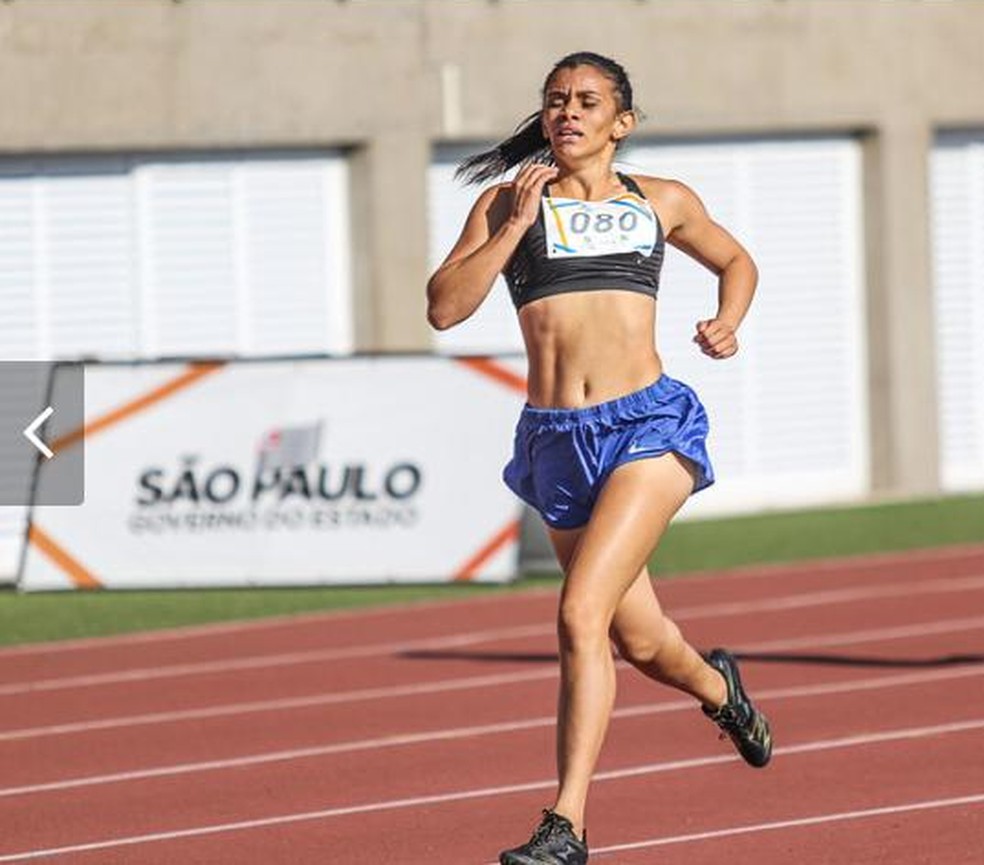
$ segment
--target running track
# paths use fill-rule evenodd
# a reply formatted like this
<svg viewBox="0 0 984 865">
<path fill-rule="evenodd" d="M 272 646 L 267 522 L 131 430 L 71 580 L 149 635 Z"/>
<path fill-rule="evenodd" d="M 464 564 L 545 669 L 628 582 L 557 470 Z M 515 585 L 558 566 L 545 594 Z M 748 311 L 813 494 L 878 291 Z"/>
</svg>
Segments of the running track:
<svg viewBox="0 0 984 865">
<path fill-rule="evenodd" d="M 421 865 L 490 865 L 500 848 L 525 839 L 553 790 L 552 728 L 556 686 L 552 594 L 540 591 L 408 607 L 196 628 L 0 651 L 0 862 L 162 863 L 319 863 Z M 721 861 L 781 865 L 952 865 L 984 862 L 984 546 L 797 566 L 749 569 L 660 583 L 662 602 L 698 646 L 725 644 L 747 655 L 745 682 L 772 719 L 778 746 L 772 766 L 761 772 L 744 767 L 692 704 L 620 664 L 618 703 L 593 791 L 588 823 L 593 862 L 716 865 Z"/>
</svg>

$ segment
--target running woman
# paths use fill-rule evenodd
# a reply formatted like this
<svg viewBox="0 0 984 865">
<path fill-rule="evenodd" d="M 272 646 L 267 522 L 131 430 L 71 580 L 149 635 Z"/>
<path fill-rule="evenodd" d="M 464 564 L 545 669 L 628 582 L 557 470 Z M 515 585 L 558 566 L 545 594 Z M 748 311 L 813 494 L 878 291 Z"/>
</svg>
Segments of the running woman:
<svg viewBox="0 0 984 865">
<path fill-rule="evenodd" d="M 587 794 L 614 703 L 616 678 L 611 646 L 646 676 L 692 695 L 751 766 L 766 766 L 773 750 L 768 722 L 743 690 L 734 656 L 720 648 L 702 657 L 661 609 L 646 566 L 671 518 L 690 495 L 714 482 L 705 442 L 709 427 L 703 406 L 690 387 L 666 375 L 655 345 L 656 296 L 666 242 L 686 252 L 718 277 L 717 312 L 696 324 L 694 343 L 714 361 L 732 357 L 738 350 L 736 332 L 751 303 L 758 273 L 747 251 L 711 218 L 694 192 L 678 181 L 618 173 L 612 168 L 617 149 L 637 125 L 630 81 L 621 65 L 595 53 L 581 52 L 561 58 L 545 80 L 541 108 L 501 145 L 465 160 L 458 172 L 471 182 L 486 182 L 519 165 L 514 181 L 490 186 L 479 196 L 452 251 L 427 283 L 428 319 L 441 331 L 469 318 L 483 302 L 499 272 L 504 274 L 517 311 L 528 358 L 528 399 L 517 424 L 513 457 L 503 472 L 506 484 L 541 515 L 565 576 L 557 614 L 561 678 L 556 736 L 559 783 L 556 798 L 528 842 L 500 854 L 501 865 L 582 865 L 589 859 L 584 823 Z"/>
</svg>

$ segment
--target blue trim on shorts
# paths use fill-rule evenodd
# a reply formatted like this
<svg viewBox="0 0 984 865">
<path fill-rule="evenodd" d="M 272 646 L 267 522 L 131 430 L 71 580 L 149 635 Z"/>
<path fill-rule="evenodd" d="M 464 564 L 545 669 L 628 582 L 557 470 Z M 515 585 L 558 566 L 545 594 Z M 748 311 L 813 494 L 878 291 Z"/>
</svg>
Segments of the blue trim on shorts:
<svg viewBox="0 0 984 865">
<path fill-rule="evenodd" d="M 524 407 L 516 427 L 513 457 L 503 471 L 503 480 L 516 495 L 538 511 L 549 527 L 561 529 L 577 528 L 586 524 L 607 477 L 619 466 L 640 459 L 654 458 L 673 452 L 688 460 L 696 471 L 694 493 L 714 483 L 713 469 L 706 450 L 708 427 L 706 412 L 695 392 L 685 384 L 664 375 L 648 387 L 607 402 L 575 409 Z"/>
</svg>

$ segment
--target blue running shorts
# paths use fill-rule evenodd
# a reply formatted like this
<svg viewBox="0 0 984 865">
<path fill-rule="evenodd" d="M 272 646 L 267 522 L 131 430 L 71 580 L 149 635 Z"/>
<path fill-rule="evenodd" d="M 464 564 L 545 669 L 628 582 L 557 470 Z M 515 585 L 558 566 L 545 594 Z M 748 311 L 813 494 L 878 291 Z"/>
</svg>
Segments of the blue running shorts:
<svg viewBox="0 0 984 865">
<path fill-rule="evenodd" d="M 633 460 L 657 457 L 672 451 L 689 460 L 697 471 L 694 493 L 714 483 L 713 471 L 706 449 L 708 422 L 703 405 L 690 387 L 663 374 L 655 383 L 643 389 L 608 402 L 577 409 L 544 409 L 525 406 L 516 427 L 513 457 L 503 471 L 503 481 L 521 499 L 537 510 L 549 527 L 560 529 L 576 528 L 585 525 L 605 481 L 614 469 Z"/>
</svg>

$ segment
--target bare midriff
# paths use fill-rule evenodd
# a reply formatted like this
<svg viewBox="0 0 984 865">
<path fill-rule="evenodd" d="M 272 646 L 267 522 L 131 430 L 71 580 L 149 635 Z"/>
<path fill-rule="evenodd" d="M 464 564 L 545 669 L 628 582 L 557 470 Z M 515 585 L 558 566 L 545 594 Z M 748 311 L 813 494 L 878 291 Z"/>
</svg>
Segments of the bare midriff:
<svg viewBox="0 0 984 865">
<path fill-rule="evenodd" d="M 659 378 L 663 368 L 655 346 L 656 301 L 643 293 L 621 290 L 593 290 L 560 294 L 531 302 L 520 309 L 519 318 L 528 357 L 528 400 L 531 406 L 547 408 L 580 408 L 608 401 L 644 388 Z"/>
</svg>

